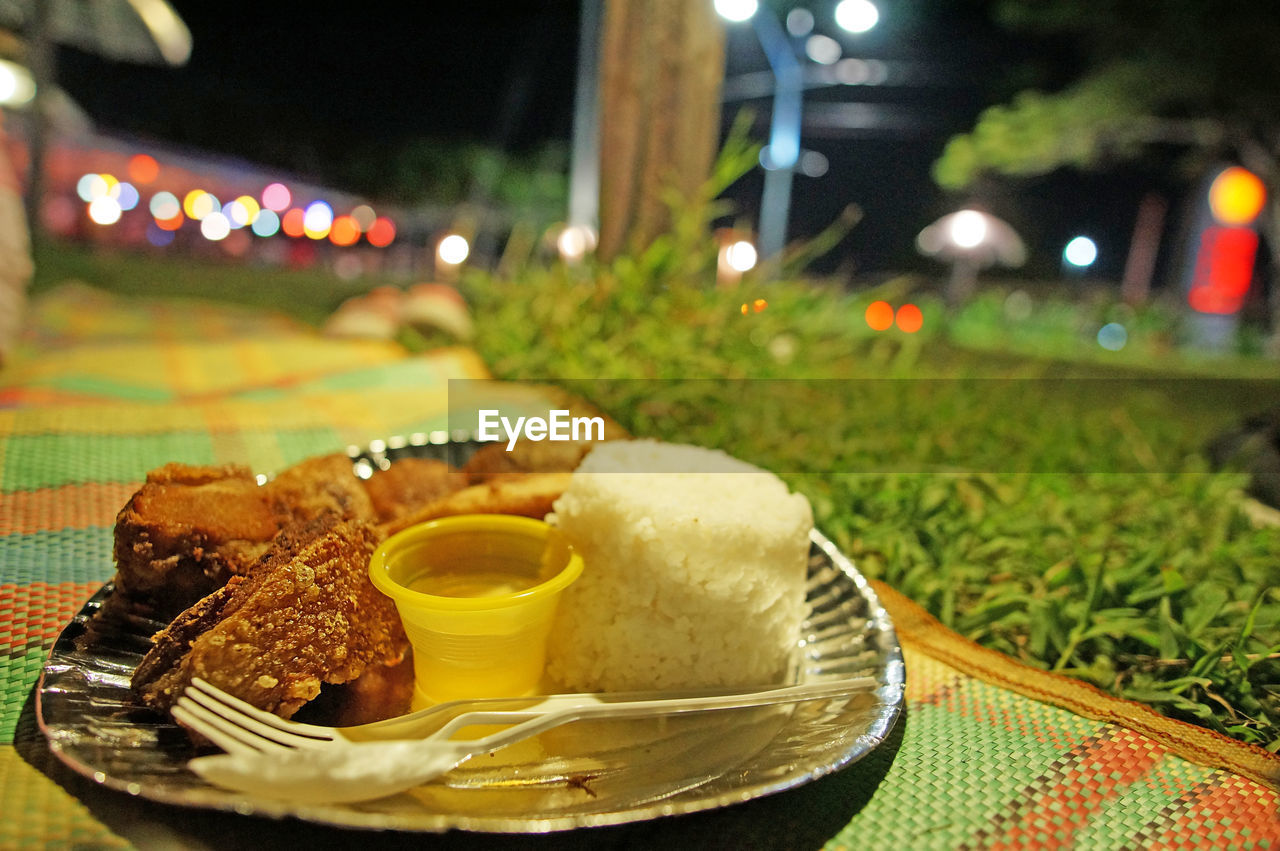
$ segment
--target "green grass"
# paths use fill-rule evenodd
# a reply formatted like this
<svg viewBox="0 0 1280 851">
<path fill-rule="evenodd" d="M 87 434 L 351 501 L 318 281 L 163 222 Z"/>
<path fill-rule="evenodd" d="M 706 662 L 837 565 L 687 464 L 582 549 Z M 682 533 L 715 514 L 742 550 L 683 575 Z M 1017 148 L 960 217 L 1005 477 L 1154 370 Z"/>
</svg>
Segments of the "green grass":
<svg viewBox="0 0 1280 851">
<path fill-rule="evenodd" d="M 1241 474 L 1210 472 L 1201 451 L 1205 439 L 1266 401 L 1244 383 L 1225 383 L 1201 397 L 1161 385 L 1118 402 L 1111 382 L 1202 373 L 1210 365 L 1165 347 L 1171 328 L 1157 316 L 1134 324 L 1129 351 L 1114 357 L 1091 342 L 1095 308 L 1045 303 L 1037 331 L 1019 329 L 1011 345 L 1001 346 L 1000 295 L 985 296 L 956 317 L 925 297 L 925 328 L 920 334 L 872 333 L 861 318 L 871 299 L 902 300 L 909 281 L 854 295 L 821 283 L 799 281 L 717 290 L 707 276 L 708 258 L 668 245 L 602 269 L 531 265 L 501 276 L 474 273 L 461 284 L 478 318 L 477 348 L 499 378 L 556 382 L 591 399 L 636 434 L 717 447 L 783 474 L 814 506 L 816 522 L 870 575 L 890 582 L 961 633 L 1036 666 L 1065 673 L 1245 741 L 1280 750 L 1280 529 L 1251 524 Z M 68 275 L 121 292 L 194 295 L 273 307 L 317 324 L 355 286 L 317 275 L 61 250 L 41 259 L 40 287 Z M 1270 375 L 1274 364 L 1241 359 L 1211 365 L 1236 375 Z M 1053 359 L 1030 357 L 1037 333 L 1052 340 Z M 740 310 L 758 297 L 769 301 L 762 312 Z"/>
<path fill-rule="evenodd" d="M 558 382 L 598 403 L 637 435 L 714 446 L 778 472 L 811 499 L 817 523 L 869 574 L 892 583 L 962 634 L 1037 667 L 1056 670 L 1245 741 L 1280 750 L 1280 528 L 1254 528 L 1246 512 L 1244 475 L 1210 472 L 1201 451 L 1206 439 L 1268 401 L 1250 383 L 1190 383 L 1205 362 L 1165 356 L 1159 373 L 1132 356 L 1111 359 L 1086 337 L 1074 349 L 1060 342 L 1055 361 L 954 344 L 943 307 L 925 299 L 927 334 L 872 333 L 861 319 L 866 304 L 876 297 L 898 298 L 897 284 L 855 296 L 807 283 L 778 283 L 729 292 L 672 278 L 660 287 L 638 286 L 615 268 L 576 274 L 568 269 L 530 270 L 515 280 L 473 277 L 469 289 L 480 319 L 479 349 L 501 378 Z M 1220 367 L 1237 375 L 1268 374 L 1272 365 L 1235 359 Z M 767 309 L 742 315 L 741 304 L 767 295 Z M 1148 382 L 1166 374 L 1186 383 Z"/>
<path fill-rule="evenodd" d="M 124 250 L 96 250 L 64 243 L 42 243 L 35 250 L 36 271 L 32 289 L 35 294 L 71 279 L 125 295 L 209 299 L 288 312 L 310 324 L 319 325 L 344 299 L 367 290 L 374 283 L 367 280 L 345 281 L 322 271 L 259 267 L 232 261 L 202 260 L 176 255 Z"/>
</svg>

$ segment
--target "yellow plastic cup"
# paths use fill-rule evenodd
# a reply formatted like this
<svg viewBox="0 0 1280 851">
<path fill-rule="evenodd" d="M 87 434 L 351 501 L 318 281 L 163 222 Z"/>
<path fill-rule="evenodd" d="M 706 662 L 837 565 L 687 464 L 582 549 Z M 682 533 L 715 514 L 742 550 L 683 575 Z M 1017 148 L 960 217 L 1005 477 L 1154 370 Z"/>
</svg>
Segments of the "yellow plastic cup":
<svg viewBox="0 0 1280 851">
<path fill-rule="evenodd" d="M 415 525 L 387 539 L 373 554 L 368 571 L 374 586 L 393 599 L 414 652 L 415 678 L 414 708 L 452 699 L 525 695 L 535 690 L 544 672 L 547 640 L 561 592 L 582 574 L 583 561 L 558 530 L 541 521 L 519 516 L 479 514 L 443 518 Z"/>
</svg>

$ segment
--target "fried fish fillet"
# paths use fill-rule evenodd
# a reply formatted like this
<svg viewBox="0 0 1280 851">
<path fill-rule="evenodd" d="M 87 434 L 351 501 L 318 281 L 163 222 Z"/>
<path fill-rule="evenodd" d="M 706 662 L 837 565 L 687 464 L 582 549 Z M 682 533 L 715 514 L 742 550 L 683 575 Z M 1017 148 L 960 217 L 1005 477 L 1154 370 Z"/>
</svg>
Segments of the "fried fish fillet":
<svg viewBox="0 0 1280 851">
<path fill-rule="evenodd" d="M 367 575 L 368 560 L 379 538 L 369 525 L 333 519 L 299 534 L 284 533 L 271 554 L 248 576 L 236 577 L 181 614 L 170 626 L 155 636 L 154 644 L 134 673 L 131 685 L 145 704 L 162 710 L 171 707 L 194 677 L 202 678 L 253 705 L 287 718 L 320 693 L 321 683 L 349 683 L 378 665 L 395 665 L 401 662 L 409 645 L 392 601 L 374 588 Z"/>
<path fill-rule="evenodd" d="M 439 460 L 409 457 L 398 460 L 386 469 L 376 471 L 362 483 L 371 500 L 378 521 L 384 522 L 393 520 L 467 486 L 468 480 L 464 473 Z"/>
<path fill-rule="evenodd" d="M 266 494 L 246 467 L 169 464 L 148 474 L 145 482 L 118 514 L 115 530 L 114 554 L 117 566 L 116 584 L 118 591 L 131 598 L 147 600 L 163 611 L 178 609 L 214 591 L 235 574 L 247 572 L 247 567 L 263 556 L 282 525 Z"/>
<path fill-rule="evenodd" d="M 286 528 L 305 525 L 319 516 L 332 514 L 352 520 L 372 521 L 377 518 L 369 495 L 352 473 L 350 459 L 341 453 L 309 459 L 285 470 L 261 487 L 249 469 L 238 466 L 198 466 L 170 464 L 148 473 L 146 481 L 118 514 L 115 532 L 116 585 L 120 592 L 133 599 L 145 599 L 161 613 L 176 613 L 225 584 L 234 575 L 246 575 L 269 550 L 276 535 Z"/>
<path fill-rule="evenodd" d="M 541 519 L 551 511 L 552 503 L 568 488 L 571 472 L 559 472 L 499 476 L 485 483 L 468 487 L 443 497 L 378 527 L 380 533 L 390 535 L 416 524 L 442 517 L 477 513 L 521 515 Z"/>
<path fill-rule="evenodd" d="M 347 519 L 373 522 L 376 518 L 376 512 L 368 492 L 353 472 L 351 458 L 344 453 L 332 453 L 307 459 L 282 470 L 263 486 L 271 505 L 278 515 L 296 523 L 331 514 Z"/>
</svg>

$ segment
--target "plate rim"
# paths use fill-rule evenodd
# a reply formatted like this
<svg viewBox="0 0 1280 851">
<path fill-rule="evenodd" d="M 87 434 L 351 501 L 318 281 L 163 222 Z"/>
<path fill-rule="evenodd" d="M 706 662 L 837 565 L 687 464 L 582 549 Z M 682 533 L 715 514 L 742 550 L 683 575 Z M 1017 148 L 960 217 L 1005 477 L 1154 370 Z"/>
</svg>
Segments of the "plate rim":
<svg viewBox="0 0 1280 851">
<path fill-rule="evenodd" d="M 882 661 L 879 686 L 872 692 L 879 701 L 870 725 L 855 738 L 856 745 L 845 750 L 838 758 L 782 778 L 737 787 L 717 795 L 676 801 L 660 801 L 641 806 L 598 813 L 569 813 L 558 816 L 473 816 L 444 813 L 405 814 L 362 810 L 345 805 L 313 805 L 266 798 L 252 798 L 211 786 L 174 788 L 163 781 L 147 785 L 111 775 L 79 759 L 57 740 L 45 717 L 46 681 L 67 645 L 79 638 L 81 628 L 114 592 L 114 582 L 108 581 L 89 598 L 54 640 L 35 686 L 35 713 L 37 725 L 54 756 L 69 769 L 99 786 L 164 804 L 279 819 L 294 818 L 326 826 L 365 830 L 391 830 L 409 833 L 442 833 L 449 830 L 497 834 L 542 834 L 588 827 L 611 826 L 719 809 L 796 788 L 852 765 L 883 745 L 902 716 L 906 672 L 900 644 L 892 620 L 868 581 L 849 558 L 828 537 L 815 527 L 810 532 L 811 553 L 815 546 L 838 571 L 855 586 L 868 607 L 865 617 L 869 627 L 875 625 Z M 401 446 L 453 445 L 457 440 L 440 440 L 435 433 L 404 442 Z M 354 463 L 363 453 L 355 446 L 347 448 Z"/>
</svg>

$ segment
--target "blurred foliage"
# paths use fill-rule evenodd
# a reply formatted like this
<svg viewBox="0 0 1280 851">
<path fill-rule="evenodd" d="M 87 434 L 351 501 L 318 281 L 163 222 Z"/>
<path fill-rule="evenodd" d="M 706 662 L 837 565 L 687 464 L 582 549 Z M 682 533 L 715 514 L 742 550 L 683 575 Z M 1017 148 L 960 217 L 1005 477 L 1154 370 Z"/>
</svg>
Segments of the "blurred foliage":
<svg viewBox="0 0 1280 851">
<path fill-rule="evenodd" d="M 1013 175 L 1042 174 L 1060 166 L 1096 167 L 1153 150 L 1152 145 L 1174 146 L 1204 155 L 1237 157 L 1273 182 L 1280 153 L 1280 91 L 1270 83 L 1280 62 L 1280 5 L 1239 0 L 1215 4 L 1186 0 L 1147 3 L 1125 0 L 1003 0 L 995 5 L 995 21 L 1012 31 L 1062 37 L 1078 45 L 1084 61 L 1076 82 L 1058 92 L 1021 92 L 1009 104 L 993 106 L 981 114 L 972 132 L 953 138 L 935 166 L 935 179 L 946 188 L 963 188 L 985 172 Z"/>
<path fill-rule="evenodd" d="M 345 178 L 355 189 L 403 206 L 426 204 L 445 206 L 486 202 L 501 205 L 513 220 L 547 223 L 561 217 L 568 194 L 568 150 L 563 143 L 549 143 L 528 152 L 507 152 L 478 143 L 418 138 L 372 149 L 348 164 Z"/>
<path fill-rule="evenodd" d="M 890 582 L 962 634 L 1030 664 L 1075 676 L 1178 717 L 1277 750 L 1280 742 L 1280 528 L 1254 528 L 1246 514 L 1242 475 L 1209 472 L 1200 452 L 1205 439 L 1257 404 L 1242 384 L 1234 398 L 1197 404 L 1176 394 L 1154 397 L 1139 414 L 1109 405 L 1107 380 L 1079 384 L 1094 395 L 1088 416 L 1055 378 L 1117 375 L 1096 343 L 1075 329 L 1096 321 L 1061 303 L 1040 309 L 1063 320 L 1029 325 L 1026 340 L 1065 327 L 1059 352 L 1088 353 L 1080 362 L 1034 360 L 954 345 L 951 336 L 978 337 L 987 320 L 963 313 L 950 320 L 938 300 L 916 299 L 925 311 L 925 331 L 872 333 L 861 317 L 871 299 L 900 297 L 900 281 L 857 295 L 793 280 L 727 289 L 668 286 L 629 290 L 616 277 L 560 266 L 528 270 L 519 279 L 471 278 L 467 286 L 479 319 L 478 349 L 501 379 L 551 381 L 592 400 L 636 435 L 713 446 L 779 472 L 812 501 L 817 523 L 870 575 Z M 884 377 L 956 379 L 916 383 L 914 389 L 886 395 Z M 995 379 L 1003 392 L 983 393 L 969 379 Z M 950 467 L 945 461 L 958 455 L 983 466 Z"/>
<path fill-rule="evenodd" d="M 1127 407 L 1114 404 L 1111 379 L 1198 365 L 1176 353 L 1176 314 L 1156 306 L 1137 312 L 1112 300 L 1017 299 L 1010 316 L 1010 291 L 991 291 L 954 313 L 909 278 L 859 292 L 788 273 L 768 283 L 749 274 L 734 286 L 716 285 L 714 243 L 706 238 L 708 217 L 721 213 L 714 190 L 751 159 L 748 147 L 730 145 L 703 200 L 678 213 L 676 229 L 642 254 L 601 267 L 532 257 L 497 274 L 473 272 L 462 281 L 478 321 L 477 347 L 498 378 L 556 383 L 593 401 L 636 435 L 713 446 L 778 472 L 812 501 L 817 523 L 871 575 L 892 583 L 960 633 L 1032 665 L 1061 672 L 1242 740 L 1280 748 L 1280 528 L 1255 528 L 1248 514 L 1243 475 L 1209 472 L 1201 451 L 1204 441 L 1259 403 L 1246 384 L 1225 383 L 1218 398 L 1154 393 Z M 873 299 L 899 304 L 911 298 L 926 317 L 920 333 L 872 332 L 862 317 Z M 1130 330 L 1128 351 L 1107 352 L 1094 339 L 1102 322 L 1119 320 Z M 1057 359 L 1019 354 L 1048 348 Z M 1240 360 L 1241 373 L 1268 374 Z M 1058 378 L 1079 378 L 1070 394 Z"/>
<path fill-rule="evenodd" d="M 711 222 L 733 213 L 719 195 L 758 162 L 758 147 L 747 139 L 751 116 L 744 113 L 733 125 L 707 182 L 693 198 L 666 197 L 672 211 L 672 228 L 638 254 L 624 254 L 608 265 L 546 263 L 531 250 L 524 257 L 503 256 L 502 271 L 495 276 L 474 270 L 464 282 L 480 322 L 481 347 L 499 372 L 514 370 L 573 378 L 600 376 L 635 378 L 719 376 L 725 367 L 742 362 L 741 307 L 766 293 L 750 274 L 731 293 L 717 285 L 718 244 L 709 237 Z M 784 274 L 793 273 L 855 226 L 859 214 L 851 209 L 810 242 L 791 246 L 778 263 Z M 787 287 L 769 286 L 768 299 L 822 300 L 822 287 L 811 282 Z M 825 324 L 830 340 L 840 340 L 845 323 L 833 315 Z M 666 317 L 669 326 L 663 334 L 653 334 L 653 317 Z M 665 353 L 677 349 L 688 359 L 678 363 Z"/>
</svg>

